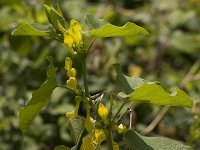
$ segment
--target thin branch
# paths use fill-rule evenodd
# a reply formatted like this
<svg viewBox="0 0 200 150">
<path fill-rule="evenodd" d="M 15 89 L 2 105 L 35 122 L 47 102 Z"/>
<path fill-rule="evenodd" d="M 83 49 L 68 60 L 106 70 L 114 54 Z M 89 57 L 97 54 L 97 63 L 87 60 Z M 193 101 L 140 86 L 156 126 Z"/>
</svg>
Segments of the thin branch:
<svg viewBox="0 0 200 150">
<path fill-rule="evenodd" d="M 194 75 L 191 80 L 193 81 L 200 80 L 200 73 L 195 75 Z"/>
<path fill-rule="evenodd" d="M 129 106 L 125 112 L 121 114 L 121 115 L 117 120 L 115 123 L 118 124 L 118 122 L 122 119 L 120 118 L 124 118 L 123 117 L 129 110 L 129 108 L 134 109 L 136 108 L 134 107 L 136 107 L 142 103 L 143 102 L 137 102 L 133 103 Z"/>
<path fill-rule="evenodd" d="M 130 120 L 129 129 L 133 128 L 132 127 L 132 121 L 133 117 L 132 110 L 133 109 L 129 108 L 130 119 L 129 122 Z"/>
<path fill-rule="evenodd" d="M 184 79 L 182 81 L 180 85 L 181 88 L 185 87 L 188 83 L 189 81 L 190 83 L 190 79 L 191 81 L 195 73 L 198 69 L 200 66 L 200 59 L 198 59 L 193 65 L 189 71 L 186 75 Z"/>
<path fill-rule="evenodd" d="M 111 122 L 112 125 L 119 114 L 120 112 L 127 102 L 127 100 L 125 100 L 120 107 L 113 118 Z"/>
<path fill-rule="evenodd" d="M 59 84 L 56 85 L 59 87 L 61 87 L 66 89 L 69 90 L 69 91 L 74 93 L 74 90 L 69 87 Z"/>
<path fill-rule="evenodd" d="M 89 97 L 89 93 L 88 82 L 86 69 L 86 65 L 87 55 L 86 55 L 82 62 L 82 65 L 83 77 L 84 84 L 85 94 L 86 97 Z"/>
</svg>

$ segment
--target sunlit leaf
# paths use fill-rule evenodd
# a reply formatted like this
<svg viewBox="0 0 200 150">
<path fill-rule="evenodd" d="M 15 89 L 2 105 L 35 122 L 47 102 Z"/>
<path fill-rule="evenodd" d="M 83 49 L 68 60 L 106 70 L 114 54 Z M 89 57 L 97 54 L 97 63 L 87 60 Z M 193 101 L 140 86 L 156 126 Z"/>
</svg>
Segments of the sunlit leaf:
<svg viewBox="0 0 200 150">
<path fill-rule="evenodd" d="M 117 63 L 116 65 L 114 65 L 117 75 L 117 81 L 121 88 L 122 86 L 123 93 L 120 93 L 120 96 L 124 98 L 129 98 L 129 100 L 134 101 L 149 102 L 154 104 L 163 105 L 177 106 L 186 107 L 191 107 L 192 105 L 192 101 L 188 95 L 183 91 L 177 88 L 175 89 L 170 93 L 161 83 L 157 82 L 150 82 L 140 78 L 136 77 L 129 77 L 125 75 L 121 72 L 120 67 Z"/>
<path fill-rule="evenodd" d="M 129 99 L 132 101 L 144 101 L 149 102 L 154 104 L 163 105 L 177 106 L 186 107 L 191 107 L 192 105 L 192 101 L 188 95 L 183 91 L 178 88 L 174 89 L 170 94 L 161 84 L 156 84 L 154 83 L 150 84 L 146 83 L 144 84 L 136 89 L 136 90 L 129 95 Z"/>
<path fill-rule="evenodd" d="M 50 63 L 51 63 L 49 68 L 47 71 L 47 80 L 42 84 L 40 88 L 36 90 L 32 93 L 32 97 L 31 99 L 25 107 L 20 109 L 19 116 L 20 118 L 19 123 L 19 127 L 23 133 L 27 132 L 28 129 L 30 125 L 33 120 L 39 113 L 42 109 L 42 108 L 46 107 L 49 101 L 51 95 L 53 91 L 56 87 L 56 78 L 55 80 L 56 75 L 56 71 L 57 69 L 53 67 L 52 57 L 51 59 L 49 58 Z"/>
<path fill-rule="evenodd" d="M 110 37 L 125 36 L 142 35 L 148 35 L 148 32 L 143 28 L 133 23 L 129 22 L 128 22 L 123 26 L 121 27 L 110 24 L 107 24 L 97 29 L 93 29 L 88 32 L 89 34 L 99 38 Z"/>
</svg>

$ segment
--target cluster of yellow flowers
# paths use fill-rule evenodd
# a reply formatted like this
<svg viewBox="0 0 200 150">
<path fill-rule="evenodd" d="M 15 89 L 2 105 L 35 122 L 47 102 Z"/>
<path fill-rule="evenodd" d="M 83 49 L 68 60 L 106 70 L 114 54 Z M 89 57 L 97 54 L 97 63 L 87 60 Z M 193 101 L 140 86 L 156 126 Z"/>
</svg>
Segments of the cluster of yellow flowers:
<svg viewBox="0 0 200 150">
<path fill-rule="evenodd" d="M 106 141 L 106 132 L 108 131 L 101 129 L 95 128 L 95 124 L 94 126 L 95 121 L 89 116 L 87 116 L 87 118 L 85 122 L 85 126 L 87 130 L 89 133 L 90 134 L 85 137 L 84 137 L 82 141 L 81 150 L 88 150 L 89 147 L 91 149 L 89 150 L 101 149 L 100 145 L 105 139 Z M 108 109 L 103 105 L 105 104 L 100 103 L 98 106 L 98 113 L 99 117 L 103 120 L 105 127 L 108 123 L 107 121 L 108 117 Z M 115 125 L 114 128 L 120 133 L 124 132 L 126 130 L 126 126 L 125 126 L 122 124 L 118 125 L 120 126 Z M 119 150 L 119 144 L 113 141 L 115 140 L 111 139 L 112 145 L 114 150 Z M 109 132 L 108 134 L 110 134 Z"/>
<path fill-rule="evenodd" d="M 64 67 L 67 72 L 67 75 L 69 79 L 66 82 L 69 87 L 72 88 L 77 95 L 79 94 L 79 92 L 77 88 L 77 85 L 78 83 L 76 78 L 77 72 L 75 68 L 72 68 L 72 60 L 68 57 L 66 57 L 65 62 L 65 67 Z M 74 111 L 70 112 L 68 112 L 66 113 L 66 117 L 77 117 L 78 115 L 78 111 L 82 97 L 80 96 L 76 96 L 75 98 L 76 102 L 76 106 Z"/>
<path fill-rule="evenodd" d="M 67 81 L 67 85 L 75 91 L 75 93 L 78 92 L 77 87 L 77 79 L 76 78 L 77 72 L 75 68 L 72 68 L 72 60 L 68 57 L 66 57 L 65 62 L 65 67 L 64 67 L 67 72 L 67 75 L 69 79 Z"/>
<path fill-rule="evenodd" d="M 70 28 L 64 32 L 64 44 L 71 50 L 73 51 L 71 52 L 77 53 L 78 49 L 79 51 L 80 49 L 83 45 L 83 39 L 81 31 L 81 27 L 79 23 L 75 20 L 73 18 L 70 22 Z"/>
</svg>

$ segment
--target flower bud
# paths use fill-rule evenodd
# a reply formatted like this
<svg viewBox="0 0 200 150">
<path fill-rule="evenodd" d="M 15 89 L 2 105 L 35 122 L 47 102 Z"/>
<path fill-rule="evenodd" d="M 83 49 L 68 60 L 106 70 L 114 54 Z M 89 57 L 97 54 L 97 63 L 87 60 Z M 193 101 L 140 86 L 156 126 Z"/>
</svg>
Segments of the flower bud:
<svg viewBox="0 0 200 150">
<path fill-rule="evenodd" d="M 67 118 L 74 118 L 78 116 L 78 114 L 74 111 L 70 111 L 72 112 L 67 112 L 66 115 Z"/>
<path fill-rule="evenodd" d="M 117 130 L 119 134 L 120 134 L 125 131 L 126 131 L 126 126 L 125 126 L 121 123 L 118 127 L 117 125 Z"/>
<path fill-rule="evenodd" d="M 67 47 L 71 49 L 73 45 L 74 42 L 73 37 L 70 33 L 71 32 L 67 31 L 64 33 L 64 43 Z"/>
<path fill-rule="evenodd" d="M 72 19 L 70 23 L 70 29 L 72 30 L 70 30 L 73 36 L 74 42 L 78 45 L 80 45 L 82 40 L 81 27 L 80 25 L 76 20 Z"/>
<path fill-rule="evenodd" d="M 112 143 L 113 150 L 119 150 L 119 144 L 115 142 Z"/>
<path fill-rule="evenodd" d="M 67 85 L 73 89 L 76 90 L 77 83 L 77 79 L 74 77 L 70 77 L 68 81 L 67 79 Z"/>
<path fill-rule="evenodd" d="M 98 109 L 98 113 L 101 118 L 105 121 L 107 119 L 108 113 L 108 109 L 101 103 L 100 102 Z"/>
<path fill-rule="evenodd" d="M 72 68 L 72 60 L 68 57 L 66 57 L 65 61 L 65 65 L 64 69 L 67 71 L 70 71 Z"/>
<path fill-rule="evenodd" d="M 85 121 L 85 127 L 88 132 L 92 132 L 94 124 L 94 121 L 92 117 L 88 117 Z"/>
<path fill-rule="evenodd" d="M 74 68 L 71 69 L 71 70 L 67 72 L 68 77 L 75 77 L 77 73 L 76 69 Z"/>
</svg>

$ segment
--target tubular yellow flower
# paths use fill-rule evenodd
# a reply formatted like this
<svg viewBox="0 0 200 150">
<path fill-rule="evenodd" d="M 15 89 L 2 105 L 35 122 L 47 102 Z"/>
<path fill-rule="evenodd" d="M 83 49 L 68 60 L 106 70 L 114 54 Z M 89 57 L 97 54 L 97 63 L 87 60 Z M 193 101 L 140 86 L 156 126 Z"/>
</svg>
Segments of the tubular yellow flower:
<svg viewBox="0 0 200 150">
<path fill-rule="evenodd" d="M 72 19 L 70 23 L 70 29 L 69 30 L 73 36 L 74 42 L 78 45 L 80 45 L 82 40 L 81 27 L 80 25 L 76 20 Z"/>
<path fill-rule="evenodd" d="M 79 114 L 78 113 L 78 112 L 81 100 L 82 100 L 82 97 L 78 96 L 75 97 L 76 102 L 75 113 Z"/>
<path fill-rule="evenodd" d="M 67 118 L 74 118 L 78 116 L 78 114 L 74 111 L 70 111 L 72 112 L 67 112 L 66 115 Z"/>
<path fill-rule="evenodd" d="M 117 128 L 118 133 L 120 134 L 125 131 L 126 131 L 126 126 L 125 126 L 121 123 Z"/>
<path fill-rule="evenodd" d="M 96 129 L 94 132 L 93 143 L 97 144 L 100 143 L 106 139 L 106 136 L 103 130 L 101 129 Z"/>
<path fill-rule="evenodd" d="M 78 112 L 81 100 L 82 100 L 82 97 L 78 96 L 75 97 L 76 102 L 76 106 L 74 111 L 68 112 L 66 113 L 66 117 L 69 118 L 73 118 L 78 116 Z"/>
<path fill-rule="evenodd" d="M 77 79 L 74 77 L 70 77 L 68 81 L 67 79 L 67 85 L 72 88 L 72 89 L 77 90 L 76 85 L 77 87 Z"/>
<path fill-rule="evenodd" d="M 65 31 L 64 36 L 64 44 L 71 49 L 73 49 L 74 50 L 76 46 L 76 50 L 78 46 L 79 47 L 80 47 L 82 43 L 82 37 L 81 28 L 80 24 L 75 20 L 73 18 L 70 22 L 70 26 L 69 30 Z"/>
<path fill-rule="evenodd" d="M 88 132 L 92 132 L 94 124 L 94 122 L 93 118 L 89 117 L 85 120 L 85 127 Z"/>
<path fill-rule="evenodd" d="M 71 49 L 73 45 L 74 41 L 73 36 L 69 33 L 71 32 L 67 31 L 64 33 L 64 44 Z"/>
<path fill-rule="evenodd" d="M 100 102 L 98 109 L 98 113 L 101 118 L 105 121 L 107 119 L 108 113 L 108 109 L 101 103 Z"/>
<path fill-rule="evenodd" d="M 113 149 L 114 150 L 119 150 L 119 144 L 115 142 L 112 143 Z"/>
<path fill-rule="evenodd" d="M 95 146 L 92 142 L 92 137 L 90 136 L 86 136 L 88 137 L 84 137 L 82 141 L 82 144 L 80 150 L 95 150 Z"/>
<path fill-rule="evenodd" d="M 68 57 L 66 57 L 65 61 L 65 65 L 64 69 L 67 71 L 70 71 L 72 68 L 72 60 Z"/>
<path fill-rule="evenodd" d="M 77 72 L 75 68 L 72 68 L 71 70 L 67 72 L 69 78 L 70 77 L 75 77 L 77 73 Z"/>
</svg>

